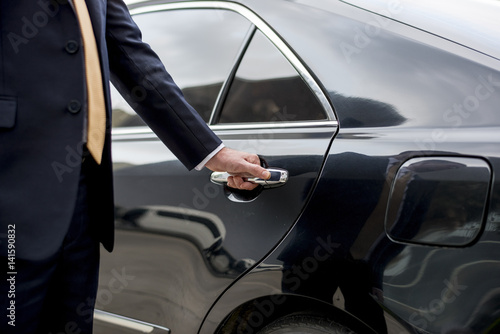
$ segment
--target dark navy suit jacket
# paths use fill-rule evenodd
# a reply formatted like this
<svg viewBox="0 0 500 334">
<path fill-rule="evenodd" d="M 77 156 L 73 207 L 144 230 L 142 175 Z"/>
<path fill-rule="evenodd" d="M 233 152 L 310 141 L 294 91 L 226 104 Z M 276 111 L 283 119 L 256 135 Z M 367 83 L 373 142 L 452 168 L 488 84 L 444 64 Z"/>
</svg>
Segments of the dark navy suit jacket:
<svg viewBox="0 0 500 334">
<path fill-rule="evenodd" d="M 65 0 L 0 0 L 0 229 L 1 256 L 7 256 L 8 230 L 15 226 L 16 255 L 20 258 L 42 259 L 54 254 L 61 244 L 69 224 L 76 198 L 79 177 L 86 116 L 86 96 L 83 52 L 79 27 L 72 5 Z M 102 163 L 92 171 L 88 190 L 92 222 L 99 239 L 109 251 L 113 246 L 113 211 L 112 166 L 110 144 L 110 121 L 111 113 L 108 81 L 112 81 L 118 89 L 159 137 L 188 169 L 192 169 L 219 145 L 220 141 L 188 104 L 154 52 L 141 39 L 141 33 L 132 20 L 124 3 L 120 0 L 86 0 L 100 53 L 107 106 L 108 129 Z"/>
</svg>

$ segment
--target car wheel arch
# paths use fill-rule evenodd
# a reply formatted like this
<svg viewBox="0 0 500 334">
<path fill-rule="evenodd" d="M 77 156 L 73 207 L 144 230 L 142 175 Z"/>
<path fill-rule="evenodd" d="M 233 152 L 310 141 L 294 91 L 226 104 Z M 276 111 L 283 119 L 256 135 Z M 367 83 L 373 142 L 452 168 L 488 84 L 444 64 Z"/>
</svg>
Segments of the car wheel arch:
<svg viewBox="0 0 500 334">
<path fill-rule="evenodd" d="M 278 320 L 294 315 L 299 315 L 317 317 L 328 319 L 347 327 L 357 333 L 376 333 L 360 320 L 347 312 L 333 305 L 320 300 L 301 295 L 285 294 L 275 294 L 273 295 L 267 295 L 245 301 L 228 313 L 215 332 L 217 334 L 230 334 L 235 333 L 256 334 L 266 326 Z"/>
</svg>

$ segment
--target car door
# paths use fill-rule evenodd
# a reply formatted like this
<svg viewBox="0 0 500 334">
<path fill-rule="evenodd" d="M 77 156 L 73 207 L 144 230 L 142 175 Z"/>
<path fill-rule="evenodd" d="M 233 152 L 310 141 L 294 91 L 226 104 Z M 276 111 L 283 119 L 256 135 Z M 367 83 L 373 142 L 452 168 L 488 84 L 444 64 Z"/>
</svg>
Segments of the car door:
<svg viewBox="0 0 500 334">
<path fill-rule="evenodd" d="M 188 171 L 142 122 L 134 112 L 115 95 L 113 147 L 116 217 L 116 244 L 113 254 L 103 253 L 95 317 L 96 333 L 103 333 L 110 330 L 135 333 L 147 329 L 161 333 L 196 333 L 214 302 L 234 280 L 250 269 L 279 243 L 299 217 L 321 171 L 325 155 L 337 130 L 337 124 L 332 110 L 320 87 L 294 54 L 258 16 L 243 7 L 230 3 L 190 2 L 139 7 L 131 10 L 147 41 L 156 50 L 186 97 L 228 147 L 259 154 L 264 165 L 283 169 L 286 177 L 281 184 L 269 188 L 262 186 L 251 192 L 231 190 L 223 183 L 214 183 L 210 170 Z M 131 99 L 139 104 L 153 87 L 139 84 Z"/>
</svg>

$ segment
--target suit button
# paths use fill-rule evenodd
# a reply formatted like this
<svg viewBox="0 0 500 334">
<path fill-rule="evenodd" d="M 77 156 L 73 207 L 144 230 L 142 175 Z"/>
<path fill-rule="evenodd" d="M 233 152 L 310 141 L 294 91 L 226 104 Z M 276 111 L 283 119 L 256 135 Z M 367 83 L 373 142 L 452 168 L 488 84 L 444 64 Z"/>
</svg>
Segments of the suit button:
<svg viewBox="0 0 500 334">
<path fill-rule="evenodd" d="M 65 47 L 66 51 L 70 54 L 73 54 L 77 52 L 79 49 L 79 44 L 74 40 L 68 40 Z"/>
<path fill-rule="evenodd" d="M 81 109 L 81 105 L 80 101 L 76 100 L 72 100 L 68 103 L 67 107 L 68 111 L 74 114 L 78 113 Z"/>
</svg>

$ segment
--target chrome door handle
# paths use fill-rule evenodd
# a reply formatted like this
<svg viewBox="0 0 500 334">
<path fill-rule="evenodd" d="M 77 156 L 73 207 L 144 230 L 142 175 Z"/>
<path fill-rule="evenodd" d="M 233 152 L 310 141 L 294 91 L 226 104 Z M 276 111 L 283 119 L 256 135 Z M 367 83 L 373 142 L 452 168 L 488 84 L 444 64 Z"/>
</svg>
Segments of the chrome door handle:
<svg viewBox="0 0 500 334">
<path fill-rule="evenodd" d="M 266 168 L 270 173 L 271 175 L 269 179 L 265 180 L 261 178 L 252 177 L 250 178 L 246 178 L 247 181 L 261 185 L 265 188 L 272 188 L 279 187 L 285 184 L 288 180 L 289 175 L 288 171 L 284 169 L 271 167 L 272 168 Z M 223 185 L 227 184 L 228 177 L 232 175 L 226 172 L 213 172 L 211 175 L 210 180 L 214 183 L 218 184 Z"/>
</svg>

